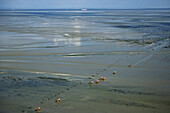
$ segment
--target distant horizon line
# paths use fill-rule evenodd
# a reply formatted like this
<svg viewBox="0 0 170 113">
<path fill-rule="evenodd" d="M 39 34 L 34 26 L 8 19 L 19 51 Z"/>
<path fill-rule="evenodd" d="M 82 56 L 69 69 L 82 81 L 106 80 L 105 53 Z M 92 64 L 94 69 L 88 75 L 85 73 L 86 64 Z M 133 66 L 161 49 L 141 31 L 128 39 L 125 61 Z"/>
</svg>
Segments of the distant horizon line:
<svg viewBox="0 0 170 113">
<path fill-rule="evenodd" d="M 158 10 L 170 9 L 170 8 L 114 8 L 116 9 L 112 8 L 55 8 L 57 9 L 51 8 L 48 9 L 44 8 L 46 9 L 42 8 L 24 8 L 26 9 L 20 8 L 0 8 L 0 10 L 79 10 L 83 9 L 92 10 L 155 10 L 160 9 Z"/>
</svg>

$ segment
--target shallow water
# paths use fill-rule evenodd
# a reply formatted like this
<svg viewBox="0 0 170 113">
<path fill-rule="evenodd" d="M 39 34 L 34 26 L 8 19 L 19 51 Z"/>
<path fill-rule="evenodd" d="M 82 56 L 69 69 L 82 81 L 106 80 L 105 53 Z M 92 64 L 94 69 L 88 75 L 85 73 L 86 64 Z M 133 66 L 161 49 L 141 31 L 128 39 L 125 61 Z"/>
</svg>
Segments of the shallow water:
<svg viewBox="0 0 170 113">
<path fill-rule="evenodd" d="M 170 9 L 162 10 L 90 10 L 86 11 L 74 10 L 0 10 L 0 72 L 0 101 L 1 107 L 0 111 L 9 113 L 13 111 L 4 111 L 9 107 L 16 112 L 23 112 L 32 113 L 37 106 L 42 106 L 42 112 L 51 113 L 57 110 L 60 112 L 70 112 L 79 113 L 80 111 L 89 113 L 94 112 L 109 112 L 113 111 L 122 113 L 127 112 L 131 113 L 136 112 L 161 112 L 167 112 L 169 109 L 170 86 L 169 77 L 169 63 L 170 27 Z M 95 81 L 102 76 L 106 77 L 106 81 L 102 81 L 99 85 L 88 86 L 88 82 L 92 80 Z M 63 102 L 57 104 L 54 102 L 57 97 L 62 97 Z M 116 70 L 116 75 L 111 74 Z M 128 67 L 131 63 L 133 67 Z"/>
<path fill-rule="evenodd" d="M 0 60 L 1 64 L 0 67 L 5 68 L 11 68 L 20 69 L 28 71 L 44 71 L 42 67 L 41 63 L 45 62 L 46 67 L 50 68 L 45 71 L 51 72 L 56 72 L 55 69 L 52 69 L 54 63 L 62 64 L 63 65 L 67 64 L 72 65 L 76 65 L 70 60 L 82 59 L 82 61 L 90 55 L 101 55 L 109 53 L 110 54 L 117 54 L 128 51 L 141 51 L 147 47 L 154 47 L 160 44 L 164 46 L 169 45 L 170 28 L 169 23 L 170 25 L 169 17 L 170 19 L 169 9 L 164 10 L 90 10 L 86 11 L 74 10 L 0 10 Z M 34 70 L 27 68 L 29 67 L 34 67 Z M 79 62 L 79 66 L 84 64 Z"/>
</svg>

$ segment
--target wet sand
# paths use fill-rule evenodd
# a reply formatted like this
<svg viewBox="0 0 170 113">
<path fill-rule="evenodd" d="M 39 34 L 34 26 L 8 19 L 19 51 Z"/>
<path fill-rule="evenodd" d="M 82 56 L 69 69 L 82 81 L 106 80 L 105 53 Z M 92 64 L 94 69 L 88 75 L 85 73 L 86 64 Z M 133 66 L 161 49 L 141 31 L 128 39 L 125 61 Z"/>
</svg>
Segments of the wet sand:
<svg viewBox="0 0 170 113">
<path fill-rule="evenodd" d="M 84 12 L 77 10 L 51 10 L 5 10 L 0 11 L 0 87 L 0 113 L 35 113 L 36 107 L 41 107 L 41 113 L 99 113 L 168 113 L 170 110 L 170 73 L 169 69 L 170 65 L 170 31 L 169 23 L 170 9 L 158 10 L 89 10 Z M 106 81 L 100 81 L 98 85 L 94 83 L 101 77 L 105 77 Z M 61 98 L 61 102 L 57 103 L 55 102 L 57 98 Z M 93 85 L 87 84 L 91 81 L 94 81 Z M 114 70 L 118 73 L 116 75 L 112 74 Z"/>
<path fill-rule="evenodd" d="M 42 107 L 40 112 L 45 113 L 62 112 L 67 113 L 71 112 L 78 113 L 80 112 L 85 113 L 109 113 L 114 112 L 125 113 L 144 113 L 142 112 L 151 113 L 158 113 L 169 112 L 170 108 L 169 106 L 170 100 L 170 78 L 169 76 L 170 72 L 168 67 L 170 67 L 169 61 L 170 61 L 169 49 L 158 49 L 160 50 L 147 52 L 129 53 L 113 55 L 108 54 L 102 55 L 92 55 L 87 58 L 82 58 L 81 62 L 86 62 L 83 66 L 79 66 L 79 68 L 71 66 L 67 65 L 70 73 L 66 69 L 65 73 L 55 73 L 32 71 L 25 71 L 22 68 L 17 71 L 13 68 L 9 69 L 1 68 L 0 84 L 0 112 L 5 113 L 20 112 L 29 113 L 33 113 L 38 106 Z M 89 85 L 88 82 L 95 81 L 101 77 L 101 76 L 106 77 L 106 81 L 102 81 L 98 84 Z M 56 103 L 55 100 L 60 97 L 62 101 L 60 103 Z M 69 62 L 80 62 L 77 60 L 70 60 Z M 117 75 L 113 75 L 113 71 L 117 71 Z M 133 67 L 128 67 L 130 63 Z M 60 64 L 57 65 L 60 67 Z M 117 60 L 113 59 L 117 58 Z"/>
</svg>

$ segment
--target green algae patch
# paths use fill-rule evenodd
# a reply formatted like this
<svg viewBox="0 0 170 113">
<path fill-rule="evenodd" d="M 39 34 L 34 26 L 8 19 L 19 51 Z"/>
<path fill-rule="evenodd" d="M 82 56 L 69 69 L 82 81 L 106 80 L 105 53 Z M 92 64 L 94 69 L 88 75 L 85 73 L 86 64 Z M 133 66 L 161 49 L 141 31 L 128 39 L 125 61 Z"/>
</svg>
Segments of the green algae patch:
<svg viewBox="0 0 170 113">
<path fill-rule="evenodd" d="M 36 77 L 39 79 L 48 80 L 59 81 L 63 81 L 68 82 L 68 80 L 63 78 L 59 78 L 49 77 Z"/>
</svg>

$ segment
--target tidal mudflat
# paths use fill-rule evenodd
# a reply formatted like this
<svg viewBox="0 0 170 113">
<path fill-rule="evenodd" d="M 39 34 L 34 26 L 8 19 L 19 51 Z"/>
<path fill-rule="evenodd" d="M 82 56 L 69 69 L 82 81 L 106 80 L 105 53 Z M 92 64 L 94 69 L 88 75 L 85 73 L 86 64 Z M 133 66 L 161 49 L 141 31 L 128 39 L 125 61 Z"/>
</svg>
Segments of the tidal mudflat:
<svg viewBox="0 0 170 113">
<path fill-rule="evenodd" d="M 0 112 L 5 113 L 21 112 L 26 113 L 33 113 L 37 112 L 46 113 L 71 113 L 133 113 L 168 113 L 170 110 L 170 73 L 169 69 L 170 65 L 170 54 L 169 43 L 170 45 L 169 9 L 163 10 L 90 10 L 86 11 L 72 10 L 1 10 L 0 13 L 0 97 Z M 101 77 L 105 77 L 105 81 L 100 81 L 97 85 L 95 82 Z M 41 107 L 41 111 L 35 111 L 37 107 Z M 56 102 L 57 98 L 61 98 L 61 102 Z M 87 84 L 93 80 L 93 84 Z M 112 73 L 116 70 L 116 74 Z"/>
</svg>

